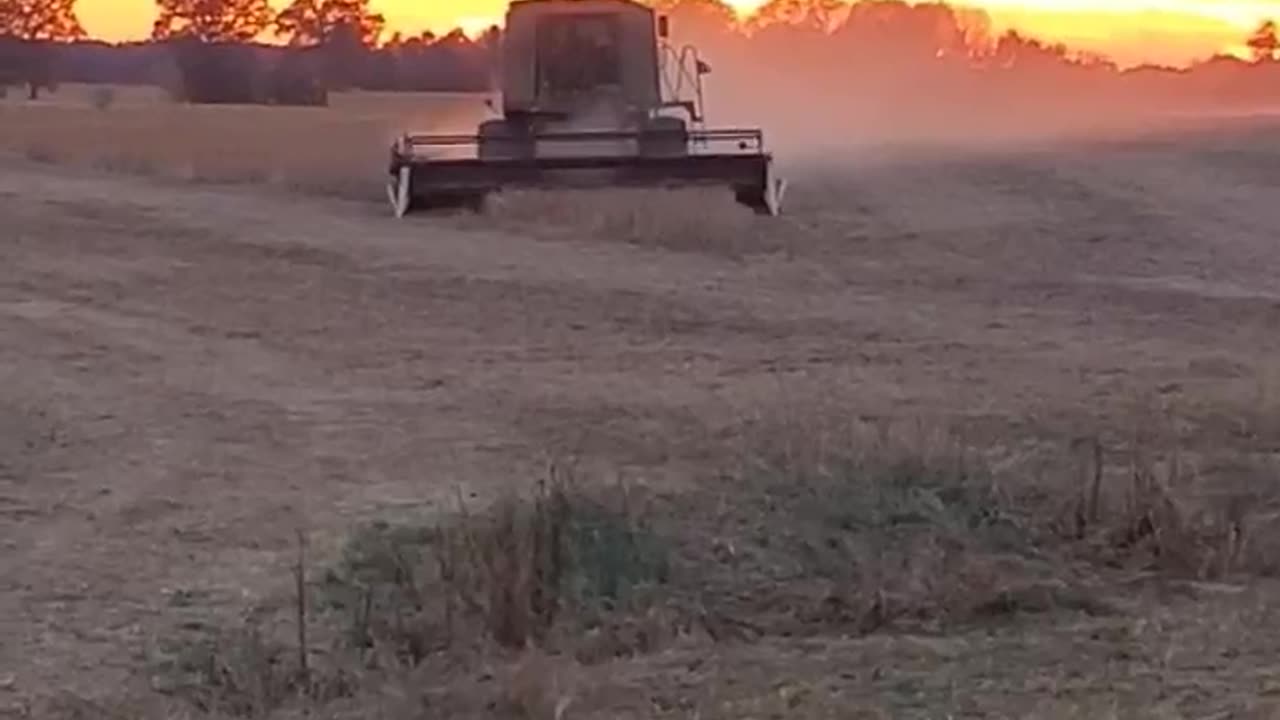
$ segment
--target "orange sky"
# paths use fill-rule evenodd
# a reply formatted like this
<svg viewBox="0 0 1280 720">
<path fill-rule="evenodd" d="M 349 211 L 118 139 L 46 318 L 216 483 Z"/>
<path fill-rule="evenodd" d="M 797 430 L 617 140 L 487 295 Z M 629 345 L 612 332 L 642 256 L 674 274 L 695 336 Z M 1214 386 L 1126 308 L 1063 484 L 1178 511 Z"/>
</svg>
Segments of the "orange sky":
<svg viewBox="0 0 1280 720">
<path fill-rule="evenodd" d="M 1233 48 L 1238 51 L 1244 37 L 1262 18 L 1280 16 L 1280 0 L 1031 0 L 968 0 L 968 4 L 984 8 L 992 17 L 997 30 L 1012 27 L 1045 39 L 1063 41 L 1075 48 L 1104 52 L 1124 65 L 1152 62 L 1178 64 Z M 454 0 L 450 3 L 415 0 L 371 0 L 373 7 L 386 16 L 392 28 L 413 34 L 427 28 L 437 32 L 460 25 L 466 28 L 481 27 L 502 16 L 507 0 Z M 77 8 L 85 27 L 92 35 L 109 40 L 135 39 L 147 35 L 154 13 L 154 0 L 78 0 Z M 740 10 L 747 11 L 762 0 L 731 0 Z M 276 7 L 285 0 L 271 0 Z"/>
</svg>

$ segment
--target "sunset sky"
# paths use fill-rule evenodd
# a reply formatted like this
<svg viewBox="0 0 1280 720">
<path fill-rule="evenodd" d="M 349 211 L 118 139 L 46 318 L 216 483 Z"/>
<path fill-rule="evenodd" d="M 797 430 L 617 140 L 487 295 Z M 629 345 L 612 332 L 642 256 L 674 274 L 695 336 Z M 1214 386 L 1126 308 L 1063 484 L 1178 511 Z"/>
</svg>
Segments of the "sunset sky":
<svg viewBox="0 0 1280 720">
<path fill-rule="evenodd" d="M 968 4 L 986 9 L 998 30 L 1016 28 L 1040 38 L 1065 42 L 1073 48 L 1104 52 L 1125 66 L 1149 62 L 1178 65 L 1222 51 L 1240 51 L 1244 36 L 1264 18 L 1280 16 L 1280 0 L 1013 0 L 972 0 Z M 414 34 L 427 28 L 438 33 L 459 26 L 473 31 L 501 18 L 507 0 L 454 0 L 442 3 L 429 0 L 371 0 L 374 9 L 386 15 L 391 29 Z M 93 36 L 113 41 L 146 37 L 154 14 L 154 0 L 79 0 L 77 8 L 85 27 Z M 743 14 L 762 0 L 730 0 Z M 286 0 L 271 0 L 276 7 Z"/>
</svg>

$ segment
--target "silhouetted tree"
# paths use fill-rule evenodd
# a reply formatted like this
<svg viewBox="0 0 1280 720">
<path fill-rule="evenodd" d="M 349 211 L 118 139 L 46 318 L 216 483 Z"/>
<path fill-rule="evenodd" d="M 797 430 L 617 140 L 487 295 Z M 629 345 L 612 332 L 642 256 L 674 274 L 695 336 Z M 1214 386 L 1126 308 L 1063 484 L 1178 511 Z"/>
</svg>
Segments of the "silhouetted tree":
<svg viewBox="0 0 1280 720">
<path fill-rule="evenodd" d="M 1280 40 L 1278 36 L 1276 23 L 1272 20 L 1266 20 L 1253 32 L 1246 42 L 1252 53 L 1255 61 L 1259 62 L 1275 60 L 1280 56 Z"/>
<path fill-rule="evenodd" d="M 153 39 L 170 43 L 182 78 L 182 100 L 198 103 L 251 103 L 260 101 L 266 91 L 267 80 L 253 47 L 248 44 L 268 28 L 273 15 L 267 0 L 157 0 L 159 12 L 152 31 Z"/>
<path fill-rule="evenodd" d="M 53 69 L 57 45 L 87 37 L 74 11 L 74 0 L 0 0 L 0 39 L 7 39 L 6 48 L 0 56 L 0 63 L 9 69 L 0 68 L 0 74 L 8 75 L 7 81 L 18 81 L 27 83 L 29 99 L 37 99 L 41 89 L 53 87 Z"/>
<path fill-rule="evenodd" d="M 271 23 L 272 13 L 267 0 L 157 0 L 159 13 L 153 27 L 152 37 L 157 40 L 192 39 L 207 43 L 246 43 L 261 35 Z"/>
<path fill-rule="evenodd" d="M 1025 36 L 1015 31 L 1008 31 L 998 38 L 992 58 L 997 66 L 1005 68 L 1015 68 L 1033 71 L 1062 67 L 1068 63 L 1068 51 L 1065 45 L 1060 43 L 1048 44 L 1034 38 Z"/>
<path fill-rule="evenodd" d="M 472 41 L 461 29 L 456 29 L 437 39 L 427 35 L 406 39 L 399 46 L 382 50 L 394 54 L 402 83 L 401 89 L 413 91 L 471 91 L 488 89 L 492 65 L 492 51 L 487 34 L 478 41 Z"/>
<path fill-rule="evenodd" d="M 395 33 L 387 45 L 389 49 L 412 48 L 421 48 L 432 44 L 437 40 L 437 36 L 433 33 L 429 31 L 425 31 L 415 36 L 404 37 L 399 33 Z"/>
<path fill-rule="evenodd" d="M 673 34 L 683 38 L 706 37 L 725 34 L 733 32 L 739 23 L 738 16 L 732 7 L 722 0 L 656 0 L 650 4 L 654 9 L 670 18 Z"/>
<path fill-rule="evenodd" d="M 74 11 L 75 0 L 5 0 L 0 6 L 0 35 L 31 41 L 51 41 L 62 42 L 80 39 L 87 37 Z"/>
<path fill-rule="evenodd" d="M 329 29 L 321 45 L 316 46 L 322 57 L 326 84 L 332 89 L 345 89 L 355 84 L 362 73 L 362 69 L 369 56 L 368 48 L 362 41 L 362 30 L 353 24 L 339 24 Z"/>
<path fill-rule="evenodd" d="M 849 6 L 840 0 L 768 0 L 753 12 L 747 24 L 754 28 L 762 28 L 774 25 L 797 26 L 801 28 L 822 32 L 831 32 L 849 10 Z"/>
<path fill-rule="evenodd" d="M 959 33 L 964 37 L 966 46 L 971 53 L 979 52 L 985 48 L 992 42 L 993 36 L 991 19 L 988 13 L 978 8 L 966 7 L 943 6 L 949 11 L 956 24 Z"/>
<path fill-rule="evenodd" d="M 274 23 L 277 32 L 294 45 L 326 45 L 340 32 L 349 33 L 353 31 L 360 44 L 366 47 L 375 47 L 386 23 L 383 15 L 370 12 L 368 0 L 294 0 L 276 16 Z"/>
<path fill-rule="evenodd" d="M 321 74 L 317 66 L 319 62 L 318 51 L 313 48 L 297 48 L 292 47 L 283 49 L 270 78 L 270 94 L 268 101 L 274 104 L 285 105 L 316 106 L 328 104 L 328 89 L 321 80 Z"/>
<path fill-rule="evenodd" d="M 908 5 L 900 0 L 870 0 L 854 4 L 843 24 L 837 31 L 837 38 L 846 51 L 867 62 L 892 63 L 908 62 L 913 66 L 943 58 L 968 59 L 976 44 L 962 22 L 949 5 L 937 4 Z M 977 21 L 971 18 L 965 22 L 977 26 Z"/>
</svg>

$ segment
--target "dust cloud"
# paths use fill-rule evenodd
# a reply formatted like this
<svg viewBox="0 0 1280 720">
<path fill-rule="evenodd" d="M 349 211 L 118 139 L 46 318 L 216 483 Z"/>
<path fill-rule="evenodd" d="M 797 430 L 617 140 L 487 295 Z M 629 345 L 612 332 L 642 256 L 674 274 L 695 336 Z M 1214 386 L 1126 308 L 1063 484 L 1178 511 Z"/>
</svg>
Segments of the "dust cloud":
<svg viewBox="0 0 1280 720">
<path fill-rule="evenodd" d="M 757 127 L 764 130 L 768 147 L 784 162 L 834 162 L 896 151 L 1001 149 L 1079 139 L 1112 138 L 1269 118 L 1280 108 L 1280 62 L 1252 63 L 1229 57 L 1211 58 L 1188 68 L 1143 67 L 1123 70 L 1104 58 L 1079 53 L 1012 33 L 992 37 L 989 22 L 980 11 L 957 10 L 942 4 L 909 5 L 895 0 L 866 0 L 851 5 L 786 3 L 789 16 L 769 18 L 748 29 L 730 27 L 711 0 L 685 0 L 669 8 L 674 48 L 693 44 L 712 71 L 702 79 L 707 127 Z"/>
</svg>

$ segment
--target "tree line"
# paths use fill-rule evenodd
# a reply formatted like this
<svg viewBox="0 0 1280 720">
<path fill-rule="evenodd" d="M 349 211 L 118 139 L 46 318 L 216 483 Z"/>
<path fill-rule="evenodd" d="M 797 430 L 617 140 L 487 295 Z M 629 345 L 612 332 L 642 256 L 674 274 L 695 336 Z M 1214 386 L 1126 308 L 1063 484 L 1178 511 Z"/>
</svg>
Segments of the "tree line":
<svg viewBox="0 0 1280 720">
<path fill-rule="evenodd" d="M 354 88 L 395 91 L 473 91 L 488 88 L 498 28 L 472 40 L 459 29 L 439 37 L 429 33 L 406 37 L 396 32 L 385 38 L 385 18 L 370 11 L 368 0 L 296 0 L 275 14 L 265 0 L 157 0 L 157 16 L 148 40 L 114 45 L 89 39 L 75 13 L 74 0 L 5 0 L 0 5 L 0 86 L 25 85 L 31 99 L 62 82 L 162 85 L 178 99 L 193 102 L 273 102 L 285 104 L 323 104 L 329 91 Z M 276 42 L 261 41 L 274 34 Z"/>
<path fill-rule="evenodd" d="M 158 14 L 148 40 L 115 45 L 90 40 L 75 15 L 75 0 L 4 0 L 0 5 L 0 86 L 25 84 L 31 98 L 61 82 L 160 84 L 177 98 L 192 102 L 272 102 L 294 104 L 323 104 L 329 91 L 354 88 L 389 91 L 476 91 L 489 89 L 501 32 L 496 26 L 474 40 L 458 30 L 437 37 L 429 33 L 410 37 L 387 32 L 385 17 L 371 11 L 368 0 L 294 0 L 278 13 L 264 0 L 156 0 Z M 986 14 L 940 3 L 908 4 L 900 0 L 770 0 L 744 20 L 721 0 L 648 0 L 671 17 L 678 41 L 693 41 L 715 57 L 740 67 L 781 68 L 830 81 L 887 82 L 909 69 L 947 78 L 954 70 L 1047 73 L 1123 76 L 1105 57 L 1080 53 L 1010 32 L 992 36 Z M 1272 69 L 1280 55 L 1275 22 L 1264 22 L 1243 41 L 1253 55 L 1248 62 L 1213 57 L 1173 76 L 1220 74 L 1226 66 L 1236 75 L 1252 67 Z"/>
</svg>

